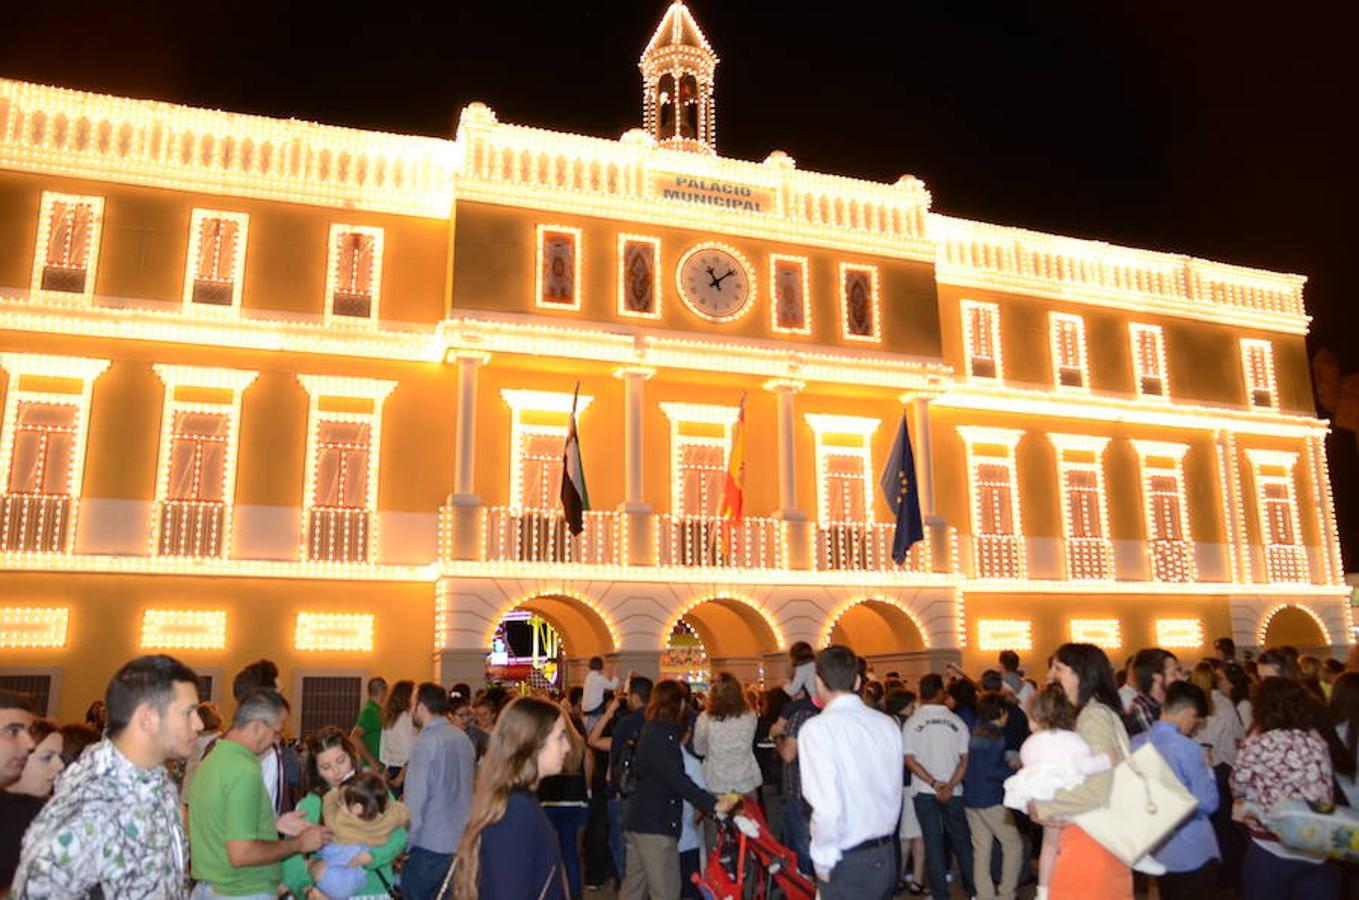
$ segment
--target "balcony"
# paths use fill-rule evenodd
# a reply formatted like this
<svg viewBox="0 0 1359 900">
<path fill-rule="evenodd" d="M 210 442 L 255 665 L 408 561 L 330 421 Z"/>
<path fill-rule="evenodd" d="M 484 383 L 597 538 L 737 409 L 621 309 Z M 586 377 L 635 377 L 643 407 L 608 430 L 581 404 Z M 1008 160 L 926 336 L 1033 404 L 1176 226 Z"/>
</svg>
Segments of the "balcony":
<svg viewBox="0 0 1359 900">
<path fill-rule="evenodd" d="M 829 571 L 905 571 L 922 574 L 929 573 L 932 568 L 932 552 L 928 529 L 923 539 L 912 546 L 903 565 L 899 567 L 892 559 L 892 545 L 895 525 L 886 523 L 838 523 L 817 527 L 815 531 L 815 564 L 817 569 Z"/>
<path fill-rule="evenodd" d="M 484 558 L 488 560 L 522 562 L 555 562 L 597 564 L 612 564 L 618 562 L 619 552 L 614 513 L 606 511 L 585 511 L 582 534 L 572 535 L 567 527 L 563 512 L 542 510 L 525 510 L 498 507 L 485 509 Z"/>
<path fill-rule="evenodd" d="M 1014 534 L 973 534 L 973 571 L 975 576 L 981 578 L 1023 578 L 1026 567 L 1025 552 L 1023 536 Z"/>
<path fill-rule="evenodd" d="M 369 511 L 363 508 L 337 507 L 314 507 L 307 512 L 307 560 L 318 561 L 355 563 L 367 562 L 369 557 Z"/>
<path fill-rule="evenodd" d="M 21 552 L 63 552 L 66 548 L 66 535 L 70 512 L 71 498 L 64 494 L 15 494 L 5 494 L 0 500 L 0 551 Z"/>
<path fill-rule="evenodd" d="M 766 518 L 745 518 L 740 523 L 729 525 L 717 517 L 699 517 L 663 515 L 657 517 L 659 530 L 659 564 L 665 566 L 706 567 L 753 569 L 776 569 L 786 567 L 786 555 L 782 551 L 783 537 L 780 531 L 782 524 L 779 520 Z"/>
<path fill-rule="evenodd" d="M 1271 583 L 1307 583 L 1310 579 L 1310 572 L 1306 547 L 1299 545 L 1270 544 L 1265 547 L 1266 572 Z"/>
<path fill-rule="evenodd" d="M 166 500 L 161 504 L 160 527 L 157 543 L 157 555 L 176 557 L 222 557 L 224 536 L 225 504 L 220 501 Z"/>
</svg>

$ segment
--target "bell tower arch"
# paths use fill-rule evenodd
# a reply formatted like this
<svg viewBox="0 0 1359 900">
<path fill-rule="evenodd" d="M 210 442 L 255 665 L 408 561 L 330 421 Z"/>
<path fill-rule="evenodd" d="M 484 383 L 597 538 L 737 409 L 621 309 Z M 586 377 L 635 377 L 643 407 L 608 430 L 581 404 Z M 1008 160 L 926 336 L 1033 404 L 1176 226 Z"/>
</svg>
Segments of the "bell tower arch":
<svg viewBox="0 0 1359 900">
<path fill-rule="evenodd" d="M 670 6 L 643 53 L 639 64 L 643 78 L 644 127 L 655 139 L 659 146 L 696 152 L 715 153 L 715 123 L 714 74 L 719 60 L 685 4 L 676 0 Z"/>
</svg>

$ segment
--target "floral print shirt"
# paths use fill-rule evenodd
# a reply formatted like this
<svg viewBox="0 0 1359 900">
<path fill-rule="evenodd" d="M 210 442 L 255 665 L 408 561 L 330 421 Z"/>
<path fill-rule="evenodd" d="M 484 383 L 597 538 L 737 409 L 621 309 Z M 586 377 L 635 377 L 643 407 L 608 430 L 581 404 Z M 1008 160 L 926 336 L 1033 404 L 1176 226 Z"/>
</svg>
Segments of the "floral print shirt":
<svg viewBox="0 0 1359 900">
<path fill-rule="evenodd" d="M 1309 732 L 1293 729 L 1277 729 L 1249 736 L 1239 751 L 1231 778 L 1232 793 L 1237 799 L 1248 801 L 1265 814 L 1280 800 L 1296 797 L 1315 803 L 1332 803 L 1332 767 L 1327 746 L 1321 738 Z"/>
<path fill-rule="evenodd" d="M 89 749 L 60 777 L 54 794 L 26 832 L 13 887 L 13 898 L 75 898 L 98 897 L 134 900 L 180 900 L 187 897 L 186 880 L 187 845 L 175 789 L 163 767 L 144 769 L 135 766 L 107 739 Z"/>
</svg>

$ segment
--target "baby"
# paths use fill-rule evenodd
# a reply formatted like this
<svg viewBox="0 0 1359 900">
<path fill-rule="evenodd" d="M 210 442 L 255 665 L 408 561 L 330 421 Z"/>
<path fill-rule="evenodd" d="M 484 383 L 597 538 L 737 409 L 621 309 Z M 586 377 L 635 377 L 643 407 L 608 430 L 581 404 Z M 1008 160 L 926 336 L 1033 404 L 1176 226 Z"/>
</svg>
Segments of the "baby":
<svg viewBox="0 0 1359 900">
<path fill-rule="evenodd" d="M 1112 765 L 1107 755 L 1095 755 L 1084 739 L 1074 730 L 1076 711 L 1059 684 L 1047 686 L 1032 699 L 1028 718 L 1034 731 L 1021 747 L 1020 758 L 1023 768 L 1005 780 L 1004 806 L 1026 812 L 1030 801 L 1051 800 L 1059 790 L 1074 788 L 1090 776 L 1110 769 Z M 1061 826 L 1045 826 L 1039 865 L 1039 883 L 1034 900 L 1046 900 L 1048 888 L 1056 855 Z"/>
<path fill-rule="evenodd" d="M 403 803 L 390 799 L 384 778 L 374 773 L 361 773 L 325 794 L 322 804 L 322 821 L 332 832 L 335 841 L 323 847 L 308 863 L 309 872 L 318 889 L 330 900 L 345 900 L 362 891 L 367 879 L 364 866 L 372 863 L 371 849 L 385 844 L 394 830 L 410 824 L 409 810 Z"/>
</svg>

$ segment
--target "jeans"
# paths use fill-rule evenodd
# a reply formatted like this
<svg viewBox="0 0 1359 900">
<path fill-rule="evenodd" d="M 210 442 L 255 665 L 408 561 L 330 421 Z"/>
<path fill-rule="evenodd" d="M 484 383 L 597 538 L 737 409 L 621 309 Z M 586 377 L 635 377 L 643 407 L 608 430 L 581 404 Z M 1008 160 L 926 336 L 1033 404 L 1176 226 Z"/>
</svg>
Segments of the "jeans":
<svg viewBox="0 0 1359 900">
<path fill-rule="evenodd" d="M 1283 859 L 1264 849 L 1252 840 L 1247 848 L 1243 870 L 1244 900 L 1315 900 L 1340 896 L 1342 880 L 1340 868 L 1332 862 L 1315 863 Z"/>
<path fill-rule="evenodd" d="M 949 838 L 958 861 L 965 893 L 970 897 L 976 893 L 973 881 L 973 859 L 970 832 L 965 815 L 962 797 L 954 796 L 947 801 L 941 801 L 932 793 L 917 794 L 913 799 L 924 843 L 928 877 L 933 900 L 949 900 L 949 888 L 946 875 L 949 870 L 948 857 L 945 848 L 945 833 Z"/>
<path fill-rule="evenodd" d="M 560 851 L 568 885 L 569 897 L 575 898 L 581 895 L 580 871 L 580 834 L 586 825 L 588 817 L 588 808 L 584 806 L 566 806 L 544 805 L 543 809 L 557 833 Z"/>
<path fill-rule="evenodd" d="M 416 846 L 411 846 L 401 877 L 401 893 L 404 900 L 434 900 L 452 863 L 452 854 L 441 854 Z"/>
<path fill-rule="evenodd" d="M 1158 878 L 1158 886 L 1161 900 L 1202 900 L 1216 895 L 1219 878 L 1220 862 L 1216 859 L 1212 859 L 1196 870 L 1185 872 L 1169 872 Z"/>
<path fill-rule="evenodd" d="M 872 847 L 847 851 L 836 864 L 827 881 L 818 881 L 818 894 L 821 900 L 891 900 L 897 881 L 897 871 L 896 840 L 894 836 L 888 842 Z"/>
<path fill-rule="evenodd" d="M 623 836 L 622 825 L 622 799 L 617 797 L 610 797 L 608 802 L 609 848 L 613 860 L 615 873 L 618 884 L 621 885 L 626 873 L 626 848 Z"/>
<path fill-rule="evenodd" d="M 783 843 L 795 853 L 799 870 L 805 875 L 812 876 L 813 866 L 810 856 L 810 822 L 805 812 L 803 800 L 799 797 L 784 801 L 784 834 Z"/>
</svg>

